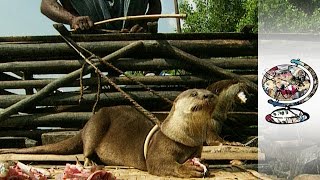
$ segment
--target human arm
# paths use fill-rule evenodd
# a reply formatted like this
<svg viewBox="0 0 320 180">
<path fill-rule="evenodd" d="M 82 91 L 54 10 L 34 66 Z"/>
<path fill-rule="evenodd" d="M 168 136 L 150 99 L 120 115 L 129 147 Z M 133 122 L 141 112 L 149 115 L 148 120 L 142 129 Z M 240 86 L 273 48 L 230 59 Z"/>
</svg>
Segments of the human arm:
<svg viewBox="0 0 320 180">
<path fill-rule="evenodd" d="M 142 23 L 134 25 L 130 30 L 129 32 L 133 33 L 138 32 L 143 32 L 147 30 L 149 31 L 150 30 L 153 32 L 157 32 L 158 24 L 157 25 L 158 18 L 156 21 L 152 22 L 146 21 L 142 21 Z M 149 0 L 149 7 L 146 13 L 146 15 L 159 14 L 161 14 L 162 9 L 161 6 L 161 1 L 159 0 Z"/>
<path fill-rule="evenodd" d="M 148 10 L 146 14 L 148 15 L 153 14 L 161 14 L 162 9 L 161 5 L 161 1 L 159 0 L 149 0 L 149 6 Z"/>
<path fill-rule="evenodd" d="M 59 23 L 69 24 L 73 29 L 80 29 L 84 30 L 85 29 L 90 29 L 93 25 L 93 23 L 91 19 L 87 16 L 78 16 L 70 12 L 57 2 L 57 0 L 42 0 L 40 9 L 42 13 L 52 20 Z"/>
</svg>

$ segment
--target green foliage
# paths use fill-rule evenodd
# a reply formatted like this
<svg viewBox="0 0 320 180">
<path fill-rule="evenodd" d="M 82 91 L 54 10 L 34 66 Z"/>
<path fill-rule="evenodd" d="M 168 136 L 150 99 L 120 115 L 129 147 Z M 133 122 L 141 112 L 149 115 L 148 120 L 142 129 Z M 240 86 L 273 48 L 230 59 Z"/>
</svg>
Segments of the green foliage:
<svg viewBox="0 0 320 180">
<path fill-rule="evenodd" d="M 255 25 L 253 29 L 253 32 L 258 32 L 258 25 L 257 27 L 258 19 L 258 1 L 256 0 L 245 0 L 243 8 L 244 6 L 245 13 L 239 21 L 239 22 L 236 27 L 237 31 L 241 31 L 242 28 L 247 25 Z"/>
<path fill-rule="evenodd" d="M 248 24 L 257 26 L 257 0 L 193 0 L 194 6 L 188 1 L 184 0 L 180 2 L 180 11 L 183 13 L 189 14 L 183 25 L 183 32 L 230 32 L 240 31 L 242 27 Z"/>
<path fill-rule="evenodd" d="M 259 4 L 259 32 L 265 33 L 269 33 L 271 32 L 276 33 L 280 33 L 284 32 L 289 33 L 318 33 L 320 29 L 320 10 L 318 7 L 320 6 L 319 2 L 314 0 L 310 0 L 312 5 L 307 6 L 304 4 L 297 4 L 298 1 L 290 0 L 265 0 Z"/>
<path fill-rule="evenodd" d="M 259 17 L 259 32 L 266 33 L 274 32 L 275 33 L 288 32 L 303 33 L 319 33 L 320 29 L 320 0 L 307 0 L 303 1 L 299 0 L 222 0 L 193 0 L 193 6 L 190 0 L 180 0 L 180 12 L 188 14 L 188 16 L 183 25 L 183 32 L 239 32 L 246 25 L 254 25 L 254 32 L 258 32 L 258 15 Z"/>
</svg>

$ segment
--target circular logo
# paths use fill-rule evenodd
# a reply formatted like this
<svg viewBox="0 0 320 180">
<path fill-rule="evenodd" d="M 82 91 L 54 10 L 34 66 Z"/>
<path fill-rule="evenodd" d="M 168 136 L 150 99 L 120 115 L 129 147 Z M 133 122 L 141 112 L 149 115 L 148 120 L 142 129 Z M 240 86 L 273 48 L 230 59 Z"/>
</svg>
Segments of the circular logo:
<svg viewBox="0 0 320 180">
<path fill-rule="evenodd" d="M 271 123 L 280 124 L 291 124 L 303 122 L 310 118 L 309 114 L 297 108 L 291 108 L 292 106 L 296 106 L 306 102 L 314 95 L 318 87 L 318 80 L 317 76 L 315 72 L 310 66 L 303 62 L 298 59 L 292 59 L 290 62 L 293 64 L 284 64 L 275 66 L 265 72 L 262 81 L 262 87 L 264 91 L 270 98 L 267 102 L 275 107 L 277 106 L 282 108 L 274 110 L 274 111 L 267 115 L 266 114 L 265 120 Z"/>
<path fill-rule="evenodd" d="M 294 65 L 285 64 L 283 65 L 279 65 L 272 68 L 266 72 L 263 78 L 262 83 L 263 89 L 266 94 L 273 99 L 280 101 L 290 101 L 295 100 L 300 98 L 306 94 L 310 88 L 310 78 L 308 74 L 303 69 L 299 67 Z"/>
</svg>

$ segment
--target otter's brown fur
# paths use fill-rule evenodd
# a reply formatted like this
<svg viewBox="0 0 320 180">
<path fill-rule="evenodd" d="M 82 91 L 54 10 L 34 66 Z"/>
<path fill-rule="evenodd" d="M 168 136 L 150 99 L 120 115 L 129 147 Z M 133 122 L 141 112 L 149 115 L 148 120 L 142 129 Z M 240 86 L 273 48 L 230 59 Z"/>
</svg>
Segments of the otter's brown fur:
<svg viewBox="0 0 320 180">
<path fill-rule="evenodd" d="M 164 121 L 159 131 L 154 134 L 149 144 L 149 148 L 145 160 L 143 152 L 144 141 L 153 124 L 146 117 L 131 106 L 119 106 L 102 108 L 91 118 L 77 136 L 55 144 L 48 145 L 31 148 L 8 150 L 0 150 L 0 153 L 40 153 L 69 154 L 78 153 L 82 148 L 85 157 L 89 158 L 95 153 L 103 163 L 109 165 L 121 165 L 134 167 L 143 170 L 145 170 L 152 174 L 162 176 L 191 177 L 203 177 L 203 168 L 192 163 L 188 159 L 195 157 L 200 157 L 203 143 L 207 137 L 207 132 L 212 125 L 211 117 L 213 110 L 215 97 L 210 91 L 202 89 L 192 89 L 183 92 L 177 97 L 171 110 L 168 116 Z"/>
<path fill-rule="evenodd" d="M 234 110 L 247 111 L 254 111 L 254 108 L 257 103 L 257 97 L 252 89 L 245 83 L 241 81 L 230 79 L 218 81 L 208 86 L 206 90 L 210 90 L 213 94 L 217 95 L 214 112 L 213 111 L 212 119 L 214 126 L 214 128 L 211 133 L 215 134 L 216 139 L 210 139 L 213 135 L 209 136 L 207 143 L 210 145 L 217 145 L 221 144 L 236 145 L 241 145 L 241 143 L 224 141 L 223 139 L 218 136 L 222 129 L 222 125 L 226 123 L 228 118 L 227 113 Z M 229 124 L 235 124 L 230 122 L 229 122 Z"/>
</svg>

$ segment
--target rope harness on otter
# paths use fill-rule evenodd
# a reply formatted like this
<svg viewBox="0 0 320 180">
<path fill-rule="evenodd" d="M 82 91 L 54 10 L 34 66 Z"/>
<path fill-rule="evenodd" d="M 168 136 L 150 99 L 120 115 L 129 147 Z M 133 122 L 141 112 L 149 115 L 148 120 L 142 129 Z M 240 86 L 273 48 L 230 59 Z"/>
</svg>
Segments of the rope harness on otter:
<svg viewBox="0 0 320 180">
<path fill-rule="evenodd" d="M 144 156 L 145 160 L 147 156 L 148 147 L 151 139 L 157 130 L 158 131 L 160 129 L 158 125 L 155 125 L 149 132 L 144 142 Z"/>
</svg>

